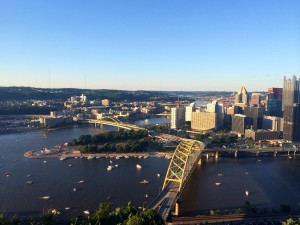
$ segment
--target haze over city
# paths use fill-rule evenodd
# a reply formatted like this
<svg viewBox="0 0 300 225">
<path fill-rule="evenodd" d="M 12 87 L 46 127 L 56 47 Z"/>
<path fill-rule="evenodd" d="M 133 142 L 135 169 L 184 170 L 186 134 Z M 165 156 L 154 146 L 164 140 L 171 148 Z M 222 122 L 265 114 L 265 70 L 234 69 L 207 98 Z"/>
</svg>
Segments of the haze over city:
<svg viewBox="0 0 300 225">
<path fill-rule="evenodd" d="M 60 88 L 118 89 L 133 90 L 235 91 L 243 84 L 250 91 L 266 91 L 269 86 L 282 87 L 283 76 L 299 75 L 300 49 L 300 2 L 296 0 L 280 1 L 187 1 L 183 2 L 171 1 L 88 1 L 0 1 L 0 66 L 0 86 L 24 86 Z"/>
</svg>

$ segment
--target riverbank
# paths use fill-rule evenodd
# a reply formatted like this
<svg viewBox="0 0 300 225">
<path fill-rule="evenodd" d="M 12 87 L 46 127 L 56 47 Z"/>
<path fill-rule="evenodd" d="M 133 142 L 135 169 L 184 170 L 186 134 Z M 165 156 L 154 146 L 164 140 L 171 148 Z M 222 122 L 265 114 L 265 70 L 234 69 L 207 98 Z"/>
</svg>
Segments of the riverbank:
<svg viewBox="0 0 300 225">
<path fill-rule="evenodd" d="M 172 155 L 172 153 L 168 152 L 137 152 L 131 153 L 133 152 L 127 153 L 81 153 L 79 150 L 79 146 L 69 146 L 59 145 L 52 148 L 46 149 L 48 148 L 28 151 L 23 154 L 27 158 L 45 159 L 50 158 L 58 158 L 62 160 L 69 158 L 85 158 L 89 159 L 100 158 L 117 158 L 115 159 L 124 158 L 149 158 L 147 157 L 162 158 L 171 159 Z"/>
</svg>

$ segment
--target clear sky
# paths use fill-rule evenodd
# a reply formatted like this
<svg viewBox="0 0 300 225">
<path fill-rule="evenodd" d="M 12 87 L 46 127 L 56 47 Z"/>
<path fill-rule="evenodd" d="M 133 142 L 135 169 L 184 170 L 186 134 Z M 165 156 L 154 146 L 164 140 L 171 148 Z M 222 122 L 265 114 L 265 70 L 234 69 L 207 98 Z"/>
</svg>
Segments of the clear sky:
<svg viewBox="0 0 300 225">
<path fill-rule="evenodd" d="M 86 88 L 99 89 L 152 90 L 175 90 L 198 91 L 217 90 L 236 91 L 242 84 L 250 91 L 266 91 L 269 86 L 282 87 L 283 76 L 292 77 L 292 75 L 300 76 L 300 0 L 294 0 L 176 0 L 69 0 L 0 0 L 0 86 L 22 86 L 49 87 L 49 72 L 50 74 L 50 88 L 63 87 L 84 88 L 86 75 Z"/>
</svg>

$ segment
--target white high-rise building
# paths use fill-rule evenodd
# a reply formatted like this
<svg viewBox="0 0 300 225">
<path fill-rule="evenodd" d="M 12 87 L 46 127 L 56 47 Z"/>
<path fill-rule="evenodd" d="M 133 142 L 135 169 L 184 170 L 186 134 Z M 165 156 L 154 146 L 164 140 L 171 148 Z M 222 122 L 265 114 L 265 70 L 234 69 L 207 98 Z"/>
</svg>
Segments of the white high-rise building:
<svg viewBox="0 0 300 225">
<path fill-rule="evenodd" d="M 186 111 L 185 112 L 185 121 L 187 122 L 191 122 L 192 114 L 193 111 L 194 113 L 196 109 L 195 104 L 196 103 L 191 103 L 190 105 L 185 107 Z"/>
<path fill-rule="evenodd" d="M 183 107 L 178 107 L 174 108 L 171 108 L 171 129 L 177 129 L 184 128 L 185 126 L 185 108 Z"/>
<path fill-rule="evenodd" d="M 207 107 L 206 112 L 212 113 L 216 113 L 217 115 L 217 129 L 222 129 L 224 125 L 224 118 L 225 112 L 223 104 L 220 104 L 216 101 L 212 101 L 212 103 L 207 104 Z"/>
</svg>

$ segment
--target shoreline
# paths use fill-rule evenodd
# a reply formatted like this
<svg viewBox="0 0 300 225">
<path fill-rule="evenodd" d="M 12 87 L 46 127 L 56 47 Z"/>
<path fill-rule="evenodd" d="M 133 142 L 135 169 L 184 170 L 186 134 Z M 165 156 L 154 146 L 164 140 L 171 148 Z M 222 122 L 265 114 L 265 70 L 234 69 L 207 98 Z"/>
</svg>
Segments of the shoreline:
<svg viewBox="0 0 300 225">
<path fill-rule="evenodd" d="M 98 158 L 118 158 L 116 159 L 123 158 L 162 158 L 171 159 L 173 154 L 174 153 L 168 152 L 139 152 L 117 153 L 82 153 L 78 150 L 78 146 L 55 146 L 55 147 L 47 149 L 48 148 L 42 149 L 31 150 L 24 153 L 24 157 L 29 158 L 37 159 L 58 158 L 62 160 L 69 158 L 85 158 L 89 159 Z M 50 152 L 48 153 L 42 153 L 46 151 Z"/>
</svg>

